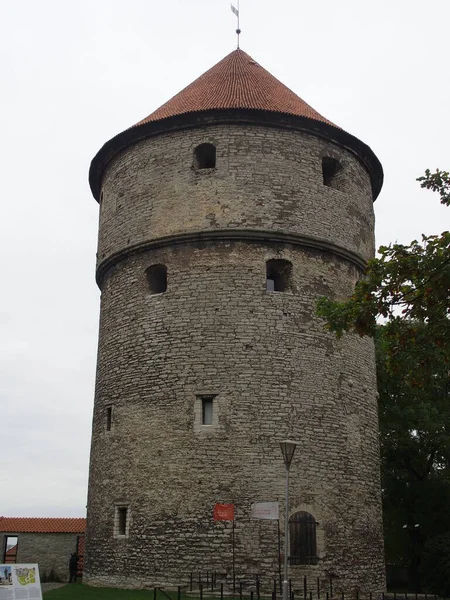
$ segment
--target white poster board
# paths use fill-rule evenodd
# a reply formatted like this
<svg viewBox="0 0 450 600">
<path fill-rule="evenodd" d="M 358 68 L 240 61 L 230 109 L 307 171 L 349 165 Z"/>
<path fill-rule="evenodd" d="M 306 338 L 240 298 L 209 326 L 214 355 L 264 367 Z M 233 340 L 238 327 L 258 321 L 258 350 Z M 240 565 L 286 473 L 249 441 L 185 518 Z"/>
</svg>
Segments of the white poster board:
<svg viewBox="0 0 450 600">
<path fill-rule="evenodd" d="M 0 564 L 0 600 L 42 600 L 42 594 L 38 566 L 37 564 Z"/>
<path fill-rule="evenodd" d="M 252 519 L 273 520 L 279 520 L 279 506 L 278 502 L 261 502 L 259 503 L 255 503 L 251 505 L 251 515 L 250 515 Z"/>
</svg>

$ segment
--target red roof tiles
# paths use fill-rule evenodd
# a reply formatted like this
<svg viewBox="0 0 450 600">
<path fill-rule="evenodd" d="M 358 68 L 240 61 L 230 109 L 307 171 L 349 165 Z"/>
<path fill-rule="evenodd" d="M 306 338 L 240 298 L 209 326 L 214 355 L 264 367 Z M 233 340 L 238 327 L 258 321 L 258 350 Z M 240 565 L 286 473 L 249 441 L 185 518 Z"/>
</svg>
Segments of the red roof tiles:
<svg viewBox="0 0 450 600">
<path fill-rule="evenodd" d="M 233 111 L 236 111 L 236 122 L 241 122 L 244 118 L 257 124 L 269 124 L 275 127 L 279 121 L 281 126 L 310 132 L 314 135 L 318 135 L 353 152 L 369 172 L 371 179 L 374 199 L 378 196 L 383 182 L 383 171 L 379 161 L 371 149 L 358 139 L 332 123 L 321 115 L 263 68 L 246 53 L 239 49 L 231 53 L 153 113 L 135 125 L 120 133 L 104 144 L 92 161 L 89 174 L 89 181 L 94 197 L 99 200 L 103 175 L 108 164 L 120 152 L 141 140 L 171 130 L 188 126 L 200 126 L 207 123 L 233 121 Z"/>
<path fill-rule="evenodd" d="M 86 518 L 54 518 L 0 517 L 0 532 L 7 533 L 84 533 L 86 529 Z"/>
<path fill-rule="evenodd" d="M 252 109 L 269 111 L 304 117 L 332 125 L 333 124 L 322 116 L 262 67 L 242 50 L 238 49 L 231 53 L 150 115 L 135 125 L 135 127 L 147 123 L 187 113 L 211 110 L 240 109 Z"/>
</svg>

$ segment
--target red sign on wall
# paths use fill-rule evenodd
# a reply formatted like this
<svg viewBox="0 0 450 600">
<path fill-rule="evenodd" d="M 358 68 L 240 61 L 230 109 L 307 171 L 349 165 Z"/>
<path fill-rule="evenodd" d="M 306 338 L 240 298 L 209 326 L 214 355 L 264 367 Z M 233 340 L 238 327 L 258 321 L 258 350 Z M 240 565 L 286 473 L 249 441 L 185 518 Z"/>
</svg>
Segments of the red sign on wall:
<svg viewBox="0 0 450 600">
<path fill-rule="evenodd" d="M 234 508 L 235 508 L 233 504 L 221 504 L 217 503 L 214 507 L 213 517 L 215 521 L 234 521 Z"/>
</svg>

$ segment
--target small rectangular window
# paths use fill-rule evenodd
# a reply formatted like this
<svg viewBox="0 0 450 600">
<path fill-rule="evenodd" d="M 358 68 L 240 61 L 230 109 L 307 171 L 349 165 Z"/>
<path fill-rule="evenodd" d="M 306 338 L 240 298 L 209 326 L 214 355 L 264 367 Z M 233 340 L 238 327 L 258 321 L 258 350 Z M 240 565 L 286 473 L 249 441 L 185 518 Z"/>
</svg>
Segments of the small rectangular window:
<svg viewBox="0 0 450 600">
<path fill-rule="evenodd" d="M 158 265 L 153 265 L 147 268 L 145 272 L 147 280 L 148 288 L 151 294 L 155 295 L 160 294 L 166 292 L 167 288 L 167 266 L 160 264 L 156 264 Z"/>
<path fill-rule="evenodd" d="M 202 425 L 212 425 L 213 421 L 213 397 L 202 397 Z"/>
<path fill-rule="evenodd" d="M 115 506 L 115 512 L 114 533 L 115 537 L 122 536 L 127 536 L 129 527 L 129 510 L 128 506 L 121 505 L 123 506 Z"/>
<path fill-rule="evenodd" d="M 292 265 L 289 261 L 282 259 L 271 259 L 266 262 L 266 292 L 283 292 L 291 290 L 292 276 Z"/>
<path fill-rule="evenodd" d="M 345 183 L 343 176 L 344 174 L 343 169 L 341 163 L 337 159 L 330 157 L 322 157 L 322 167 L 323 183 L 324 185 L 341 191 L 345 191 L 344 185 Z"/>
<path fill-rule="evenodd" d="M 111 431 L 112 423 L 112 406 L 107 406 L 106 409 L 106 431 Z"/>
</svg>

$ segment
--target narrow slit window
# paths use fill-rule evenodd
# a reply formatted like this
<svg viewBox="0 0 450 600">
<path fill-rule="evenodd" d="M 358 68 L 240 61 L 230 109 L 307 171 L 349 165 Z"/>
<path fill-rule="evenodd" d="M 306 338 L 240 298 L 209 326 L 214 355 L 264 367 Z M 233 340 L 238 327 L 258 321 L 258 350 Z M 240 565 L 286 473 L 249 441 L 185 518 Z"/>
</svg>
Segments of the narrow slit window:
<svg viewBox="0 0 450 600">
<path fill-rule="evenodd" d="M 160 264 L 150 266 L 146 270 L 146 277 L 149 289 L 151 294 L 160 294 L 166 292 L 167 288 L 167 266 Z"/>
<path fill-rule="evenodd" d="M 202 425 L 213 425 L 213 397 L 202 397 Z"/>
<path fill-rule="evenodd" d="M 124 535 L 126 534 L 127 514 L 128 510 L 127 507 L 119 507 L 118 510 L 118 534 L 120 535 Z"/>
<path fill-rule="evenodd" d="M 266 292 L 282 292 L 286 291 L 291 287 L 292 273 L 292 265 L 289 261 L 281 259 L 273 259 L 266 262 Z"/>
<path fill-rule="evenodd" d="M 106 409 L 106 431 L 111 431 L 112 425 L 112 406 L 107 406 Z"/>
<path fill-rule="evenodd" d="M 114 530 L 115 536 L 127 536 L 129 527 L 129 510 L 128 506 L 116 506 L 115 511 L 115 519 Z"/>
<path fill-rule="evenodd" d="M 205 143 L 200 145 L 195 149 L 194 154 L 194 168 L 199 169 L 212 169 L 216 167 L 216 148 L 213 144 Z"/>
<path fill-rule="evenodd" d="M 341 164 L 338 160 L 331 157 L 322 157 L 322 167 L 323 185 L 337 189 L 341 189 L 343 169 Z"/>
</svg>

